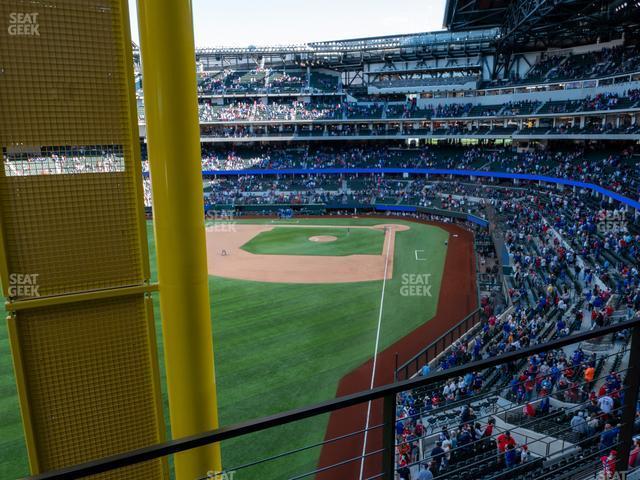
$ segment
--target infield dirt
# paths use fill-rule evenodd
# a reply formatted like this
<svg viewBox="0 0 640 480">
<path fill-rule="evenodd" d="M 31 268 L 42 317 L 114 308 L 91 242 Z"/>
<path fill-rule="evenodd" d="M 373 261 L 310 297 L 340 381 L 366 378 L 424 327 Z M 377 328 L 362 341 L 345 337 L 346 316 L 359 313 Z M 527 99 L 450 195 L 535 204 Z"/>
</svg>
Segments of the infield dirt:
<svg viewBox="0 0 640 480">
<path fill-rule="evenodd" d="M 384 247 L 379 255 L 318 256 L 308 255 L 265 255 L 249 253 L 240 247 L 262 232 L 269 231 L 279 225 L 240 224 L 212 226 L 207 228 L 208 269 L 210 275 L 234 279 L 276 283 L 345 283 L 382 280 L 385 272 L 385 251 L 393 252 L 396 232 L 410 229 L 406 225 L 390 223 L 372 226 L 327 226 L 327 228 L 371 228 L 385 231 Z M 390 255 L 387 273 L 387 280 L 393 278 L 393 255 Z M 289 228 L 315 228 L 310 225 L 283 225 Z"/>
</svg>

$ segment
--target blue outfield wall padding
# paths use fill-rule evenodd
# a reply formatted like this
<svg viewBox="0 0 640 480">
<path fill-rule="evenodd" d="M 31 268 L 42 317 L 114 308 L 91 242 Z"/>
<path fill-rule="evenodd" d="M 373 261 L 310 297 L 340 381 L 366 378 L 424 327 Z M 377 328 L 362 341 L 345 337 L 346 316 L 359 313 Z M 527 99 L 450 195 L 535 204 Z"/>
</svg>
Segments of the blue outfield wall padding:
<svg viewBox="0 0 640 480">
<path fill-rule="evenodd" d="M 389 205 L 375 204 L 375 210 L 382 211 L 393 211 L 408 212 L 412 212 L 412 213 L 417 211 L 416 207 L 412 206 L 396 205 Z"/>
<path fill-rule="evenodd" d="M 208 170 L 201 173 L 206 176 L 229 176 L 252 175 L 297 175 L 330 174 L 400 174 L 404 173 L 418 175 L 446 175 L 476 177 L 483 177 L 543 182 L 591 190 L 613 199 L 636 210 L 640 210 L 640 202 L 624 196 L 594 184 L 568 179 L 540 175 L 485 171 L 450 169 L 400 168 L 340 168 L 310 169 L 294 168 L 292 169 L 259 169 L 237 170 Z M 148 172 L 144 172 L 144 177 L 148 176 Z"/>
<path fill-rule="evenodd" d="M 486 220 L 471 214 L 467 214 L 467 220 L 473 223 L 475 223 L 483 227 L 488 227 L 490 223 Z"/>
</svg>

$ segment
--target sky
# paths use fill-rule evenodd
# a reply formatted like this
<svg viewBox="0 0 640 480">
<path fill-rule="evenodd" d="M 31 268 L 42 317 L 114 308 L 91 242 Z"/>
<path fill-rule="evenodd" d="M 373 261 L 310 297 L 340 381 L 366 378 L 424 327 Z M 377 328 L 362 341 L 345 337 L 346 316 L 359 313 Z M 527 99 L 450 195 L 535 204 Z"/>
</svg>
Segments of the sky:
<svg viewBox="0 0 640 480">
<path fill-rule="evenodd" d="M 196 47 L 231 46 L 246 47 L 252 45 L 257 46 L 297 44 L 310 42 L 442 30 L 445 0 L 223 0 L 192 0 L 193 8 Z M 129 0 L 132 17 L 132 39 L 139 44 L 136 11 L 136 0 Z"/>
</svg>

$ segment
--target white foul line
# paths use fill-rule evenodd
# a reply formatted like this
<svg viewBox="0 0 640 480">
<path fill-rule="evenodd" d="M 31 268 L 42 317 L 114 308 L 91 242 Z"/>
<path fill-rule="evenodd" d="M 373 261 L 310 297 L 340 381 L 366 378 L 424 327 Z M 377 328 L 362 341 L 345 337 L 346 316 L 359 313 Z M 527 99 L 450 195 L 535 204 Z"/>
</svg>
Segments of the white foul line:
<svg viewBox="0 0 640 480">
<path fill-rule="evenodd" d="M 391 241 L 388 241 L 387 250 L 385 258 L 385 263 L 379 313 L 373 360 L 371 381 L 370 386 L 372 390 L 374 386 L 378 351 L 381 327 L 385 291 L 387 276 L 388 261 Z M 366 421 L 365 425 L 363 446 L 361 459 L 359 479 L 362 480 L 364 472 L 364 464 L 366 452 L 368 433 L 371 409 L 371 401 L 368 402 Z"/>
</svg>

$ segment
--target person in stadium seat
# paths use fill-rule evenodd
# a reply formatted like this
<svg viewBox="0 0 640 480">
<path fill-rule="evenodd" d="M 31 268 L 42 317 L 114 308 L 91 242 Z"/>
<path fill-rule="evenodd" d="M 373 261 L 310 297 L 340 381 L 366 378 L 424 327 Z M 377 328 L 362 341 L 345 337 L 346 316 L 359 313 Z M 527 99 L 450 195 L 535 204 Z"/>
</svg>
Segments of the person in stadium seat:
<svg viewBox="0 0 640 480">
<path fill-rule="evenodd" d="M 493 417 L 490 417 L 487 422 L 487 424 L 482 434 L 482 437 L 487 439 L 491 439 L 493 435 L 493 432 L 496 421 Z"/>
<path fill-rule="evenodd" d="M 589 427 L 587 422 L 584 416 L 584 412 L 580 411 L 576 411 L 570 422 L 571 427 L 573 432 L 577 434 L 579 439 L 583 439 L 589 435 Z"/>
<path fill-rule="evenodd" d="M 401 480 L 411 480 L 411 474 L 409 466 L 407 464 L 406 458 L 402 457 L 401 458 L 398 464 L 399 469 L 398 467 L 397 471 L 398 475 Z"/>
<path fill-rule="evenodd" d="M 595 370 L 594 366 L 590 365 L 585 365 L 584 372 L 583 376 L 586 383 L 586 388 L 589 392 L 593 389 L 594 383 L 595 374 Z"/>
<path fill-rule="evenodd" d="M 473 410 L 469 404 L 463 406 L 461 410 L 460 421 L 461 424 L 465 424 L 475 419 L 476 416 Z"/>
<path fill-rule="evenodd" d="M 523 464 L 531 460 L 531 454 L 528 449 L 528 445 L 522 445 L 521 449 L 520 450 L 520 464 Z"/>
<path fill-rule="evenodd" d="M 498 455 L 498 460 L 504 463 L 505 459 L 505 452 L 509 446 L 515 447 L 516 445 L 515 439 L 512 437 L 510 431 L 507 430 L 498 436 L 496 440 L 497 441 Z"/>
<path fill-rule="evenodd" d="M 516 465 L 517 461 L 517 452 L 515 447 L 515 443 L 513 444 L 512 445 L 511 443 L 506 446 L 506 450 L 504 455 L 505 463 L 506 468 L 510 468 Z"/>
<path fill-rule="evenodd" d="M 530 418 L 534 418 L 536 415 L 536 409 L 534 405 L 530 402 L 527 402 L 523 408 L 523 412 L 524 416 Z"/>
<path fill-rule="evenodd" d="M 442 441 L 442 447 L 444 451 L 444 456 L 443 454 L 441 465 L 442 463 L 443 468 L 447 468 L 450 464 L 452 455 L 453 443 L 451 439 L 447 438 Z"/>
<path fill-rule="evenodd" d="M 461 453 L 466 454 L 471 451 L 473 439 L 470 429 L 470 424 L 466 423 L 461 426 L 460 432 L 457 436 L 457 445 Z"/>
<path fill-rule="evenodd" d="M 418 475 L 417 480 L 433 480 L 434 476 L 429 467 L 430 466 L 426 464 L 422 464 Z"/>
<path fill-rule="evenodd" d="M 588 417 L 587 421 L 589 428 L 589 436 L 593 436 L 594 435 L 598 432 L 601 427 L 601 424 L 599 418 L 597 414 L 593 414 Z"/>
<path fill-rule="evenodd" d="M 445 426 L 443 426 L 439 434 L 438 435 L 438 439 L 440 442 L 444 442 L 445 440 L 449 440 L 451 437 L 451 435 L 447 427 Z"/>
<path fill-rule="evenodd" d="M 617 454 L 617 450 L 611 450 L 607 456 L 602 456 L 601 461 L 603 469 L 603 480 L 610 480 L 615 478 L 616 468 Z"/>
<path fill-rule="evenodd" d="M 619 427 L 614 427 L 609 423 L 605 423 L 604 429 L 600 435 L 600 439 L 598 449 L 602 451 L 606 450 L 612 447 L 616 442 L 619 431 Z"/>
<path fill-rule="evenodd" d="M 431 450 L 430 454 L 433 468 L 435 468 L 434 473 L 437 475 L 441 468 L 445 452 L 442 446 L 442 441 L 437 441 L 434 448 Z"/>
<path fill-rule="evenodd" d="M 597 402 L 598 406 L 603 413 L 608 415 L 612 411 L 614 406 L 614 402 L 612 398 L 606 393 L 604 393 L 598 400 Z"/>
<path fill-rule="evenodd" d="M 630 453 L 628 467 L 631 469 L 640 467 L 640 438 L 636 437 L 634 440 L 633 447 L 632 451 Z"/>
</svg>

